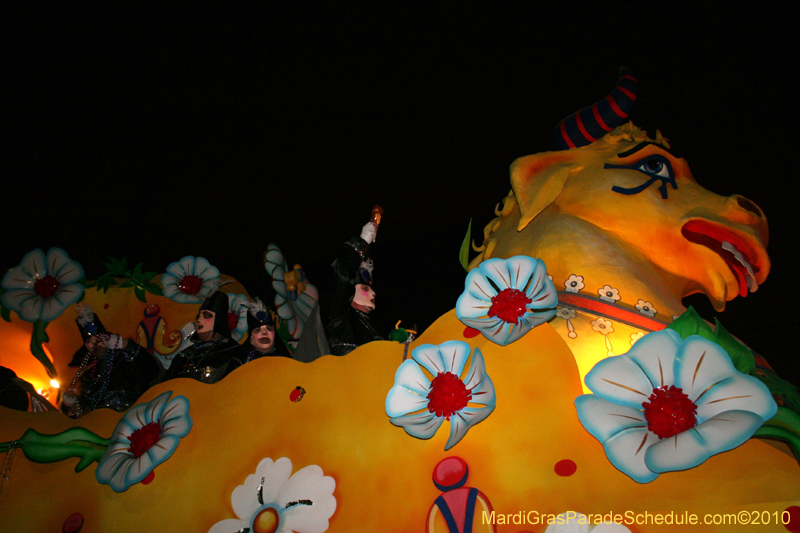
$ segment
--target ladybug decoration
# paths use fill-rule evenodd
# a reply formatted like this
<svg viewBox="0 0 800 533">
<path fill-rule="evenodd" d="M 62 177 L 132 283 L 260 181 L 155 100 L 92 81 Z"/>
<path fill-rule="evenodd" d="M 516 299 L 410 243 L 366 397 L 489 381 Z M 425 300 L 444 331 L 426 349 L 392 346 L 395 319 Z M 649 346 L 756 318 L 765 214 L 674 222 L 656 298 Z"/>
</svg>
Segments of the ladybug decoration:
<svg viewBox="0 0 800 533">
<path fill-rule="evenodd" d="M 292 402 L 298 402 L 302 400 L 306 392 L 304 388 L 298 386 L 292 390 L 289 397 Z"/>
</svg>

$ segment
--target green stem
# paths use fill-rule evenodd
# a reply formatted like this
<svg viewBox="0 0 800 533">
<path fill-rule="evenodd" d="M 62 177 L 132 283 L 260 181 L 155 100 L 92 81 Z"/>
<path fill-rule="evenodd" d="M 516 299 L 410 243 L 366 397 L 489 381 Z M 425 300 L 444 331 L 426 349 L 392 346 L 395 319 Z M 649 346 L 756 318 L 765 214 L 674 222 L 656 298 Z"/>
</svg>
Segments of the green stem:
<svg viewBox="0 0 800 533">
<path fill-rule="evenodd" d="M 110 439 L 105 439 L 84 428 L 71 428 L 61 433 L 53 435 L 45 435 L 29 428 L 25 433 L 16 443 L 28 459 L 37 463 L 49 463 L 61 461 L 74 457 L 80 458 L 79 462 L 74 471 L 80 472 L 93 462 L 99 462 L 110 444 Z M 11 448 L 12 442 L 0 443 L 0 451 L 5 451 Z"/>
</svg>

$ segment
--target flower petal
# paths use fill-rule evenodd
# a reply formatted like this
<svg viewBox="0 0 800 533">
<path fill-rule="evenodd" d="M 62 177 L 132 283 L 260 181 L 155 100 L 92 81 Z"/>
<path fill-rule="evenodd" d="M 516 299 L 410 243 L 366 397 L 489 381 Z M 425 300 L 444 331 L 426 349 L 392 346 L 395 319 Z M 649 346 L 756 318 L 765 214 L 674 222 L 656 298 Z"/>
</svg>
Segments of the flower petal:
<svg viewBox="0 0 800 533">
<path fill-rule="evenodd" d="M 427 407 L 430 382 L 415 361 L 407 360 L 400 365 L 395 376 L 395 384 L 386 396 L 385 407 L 386 412 L 389 417 L 396 417 L 416 412 Z"/>
<path fill-rule="evenodd" d="M 336 484 L 332 477 L 324 476 L 321 468 L 316 465 L 310 465 L 296 472 L 286 483 L 275 501 L 283 508 L 289 503 L 304 500 L 312 501 L 311 505 L 296 505 L 286 511 L 284 515 L 285 521 L 283 526 L 285 530 L 306 533 L 322 533 L 328 529 L 330 518 L 336 510 L 336 500 L 333 494 Z"/>
<path fill-rule="evenodd" d="M 78 262 L 71 260 L 68 254 L 63 250 L 54 246 L 48 251 L 46 259 L 48 273 L 55 278 L 61 284 L 70 284 L 75 283 L 83 277 L 84 271 L 82 267 Z"/>
<path fill-rule="evenodd" d="M 20 266 L 18 266 L 7 271 L 0 284 L 5 290 L 22 289 L 32 291 L 35 281 L 38 281 L 28 271 Z"/>
<path fill-rule="evenodd" d="M 465 387 L 471 392 L 472 396 L 470 403 L 482 404 L 494 408 L 496 401 L 495 389 L 491 378 L 486 374 L 484 357 L 479 349 L 475 348 L 473 352 L 473 358 L 469 369 L 466 374 L 464 379 Z"/>
<path fill-rule="evenodd" d="M 249 522 L 236 519 L 227 519 L 216 523 L 212 527 L 207 533 L 236 533 L 249 526 Z"/>
<path fill-rule="evenodd" d="M 49 322 L 57 318 L 70 306 L 77 302 L 83 295 L 85 291 L 85 287 L 80 284 L 75 283 L 67 285 L 61 285 L 51 297 L 44 300 L 40 319 L 44 322 Z"/>
<path fill-rule="evenodd" d="M 456 445 L 466 434 L 470 428 L 486 419 L 494 411 L 494 405 L 478 408 L 468 406 L 453 414 L 450 418 L 451 425 L 449 438 L 445 446 L 445 452 Z"/>
<path fill-rule="evenodd" d="M 650 470 L 645 463 L 647 449 L 658 442 L 658 437 L 646 429 L 636 428 L 628 428 L 612 436 L 603 443 L 604 450 L 610 462 L 618 469 L 639 483 L 649 483 L 660 475 Z"/>
<path fill-rule="evenodd" d="M 592 394 L 580 395 L 574 400 L 579 420 L 586 430 L 602 443 L 622 431 L 633 428 L 647 428 L 647 423 L 641 411 L 630 407 L 619 405 Z"/>
<path fill-rule="evenodd" d="M 171 274 L 177 278 L 180 279 L 188 275 L 194 275 L 195 259 L 193 256 L 186 256 L 176 262 L 174 262 L 167 266 L 166 273 Z"/>
<path fill-rule="evenodd" d="M 634 408 L 641 408 L 643 402 L 647 401 L 655 386 L 640 365 L 639 365 L 626 355 L 605 358 L 599 361 L 585 377 L 585 383 L 596 395 L 614 403 Z"/>
<path fill-rule="evenodd" d="M 675 362 L 675 385 L 683 389 L 684 393 L 698 405 L 698 420 L 702 422 L 722 412 L 734 410 L 747 410 L 757 415 L 764 420 L 771 418 L 777 411 L 777 406 L 766 386 L 756 378 L 742 374 L 736 370 L 726 352 L 717 344 L 698 336 L 692 336 L 687 338 L 679 348 Z"/>
<path fill-rule="evenodd" d="M 162 428 L 162 433 L 164 436 L 171 435 L 181 438 L 187 435 L 190 431 L 193 425 L 193 421 L 189 415 L 189 401 L 186 397 L 181 395 L 174 398 L 168 402 L 160 416 L 160 424 Z"/>
<path fill-rule="evenodd" d="M 426 411 L 421 413 L 404 415 L 404 416 L 390 418 L 390 422 L 394 425 L 404 428 L 407 433 L 415 438 L 424 439 L 428 439 L 432 437 L 442 424 L 445 418 Z"/>
<path fill-rule="evenodd" d="M 748 411 L 728 411 L 716 415 L 691 429 L 652 445 L 646 452 L 645 461 L 648 468 L 655 472 L 665 472 L 692 468 L 702 463 L 713 455 L 733 449 L 744 443 L 764 423 L 762 418 Z"/>
<path fill-rule="evenodd" d="M 219 270 L 215 267 L 211 265 L 207 259 L 203 257 L 197 257 L 195 261 L 194 268 L 194 275 L 195 275 L 205 280 L 213 279 L 214 278 L 218 278 L 220 274 Z"/>
<path fill-rule="evenodd" d="M 30 322 L 34 322 L 40 319 L 42 313 L 43 303 L 43 299 L 30 290 L 22 289 L 11 289 L 1 295 L 0 299 L 5 307 L 18 313 L 19 317 L 23 320 Z"/>
<path fill-rule="evenodd" d="M 450 372 L 460 377 L 470 353 L 470 346 L 466 343 L 462 341 L 448 341 L 439 345 L 422 345 L 413 350 L 411 357 L 427 370 L 435 377 L 440 372 Z"/>
</svg>

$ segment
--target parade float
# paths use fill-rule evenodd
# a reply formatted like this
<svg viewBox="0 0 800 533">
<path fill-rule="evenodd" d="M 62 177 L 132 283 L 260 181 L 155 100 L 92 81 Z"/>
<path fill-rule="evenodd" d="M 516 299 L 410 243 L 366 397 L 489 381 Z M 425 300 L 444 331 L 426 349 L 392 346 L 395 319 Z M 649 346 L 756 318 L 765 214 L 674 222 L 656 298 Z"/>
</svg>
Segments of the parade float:
<svg viewBox="0 0 800 533">
<path fill-rule="evenodd" d="M 766 217 L 754 202 L 740 196 L 722 197 L 702 188 L 659 131 L 652 137 L 627 120 L 638 90 L 633 74 L 625 70 L 609 97 L 565 119 L 556 130 L 556 150 L 522 157 L 511 166 L 511 191 L 498 207 L 473 260 L 462 250 L 465 278 L 463 295 L 416 339 L 371 342 L 342 357 L 326 355 L 306 363 L 279 356 L 254 360 L 213 385 L 180 378 L 153 386 L 126 412 L 100 408 L 73 420 L 60 412 L 27 412 L 0 408 L 0 450 L 3 454 L 0 520 L 3 530 L 276 532 L 371 531 L 527 532 L 560 531 L 800 531 L 800 416 L 796 390 L 720 324 L 708 324 L 681 304 L 682 297 L 702 291 L 719 310 L 730 300 L 756 290 L 769 274 Z M 108 328 L 134 340 L 166 365 L 185 344 L 198 307 L 213 285 L 229 295 L 230 332 L 243 331 L 245 288 L 200 257 L 183 257 L 160 274 L 114 259 L 100 280 L 86 281 L 80 264 L 61 249 L 33 250 L 4 276 L 1 362 L 54 404 L 63 396 L 50 379 L 70 383 L 76 370 L 68 366 L 76 349 L 75 304 L 91 304 Z M 318 294 L 298 267 L 290 268 L 277 247 L 268 247 L 264 264 L 273 278 L 281 330 L 287 343 L 304 343 L 303 325 L 313 318 Z"/>
</svg>

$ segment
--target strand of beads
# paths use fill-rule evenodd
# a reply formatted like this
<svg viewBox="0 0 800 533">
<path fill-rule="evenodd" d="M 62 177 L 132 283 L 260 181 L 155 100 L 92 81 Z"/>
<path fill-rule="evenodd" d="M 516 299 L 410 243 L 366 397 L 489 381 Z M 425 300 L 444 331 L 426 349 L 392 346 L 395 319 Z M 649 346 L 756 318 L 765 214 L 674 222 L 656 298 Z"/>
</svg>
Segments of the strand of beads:
<svg viewBox="0 0 800 533">
<path fill-rule="evenodd" d="M 0 470 L 0 493 L 1 495 L 6 481 L 9 481 L 13 461 L 14 457 L 17 447 L 17 441 L 12 441 L 7 449 L 2 468 Z"/>
<path fill-rule="evenodd" d="M 107 391 L 110 379 L 114 366 L 114 360 L 117 355 L 121 338 L 118 335 L 115 342 L 114 348 L 107 351 L 105 359 L 105 368 L 101 375 L 97 371 L 94 380 L 96 384 L 98 381 L 102 384 L 99 389 L 92 393 L 88 400 L 93 409 L 97 409 L 105 398 L 105 394 Z M 101 334 L 97 336 L 105 343 L 110 338 L 110 334 Z M 97 359 L 95 354 L 95 361 Z"/>
</svg>

